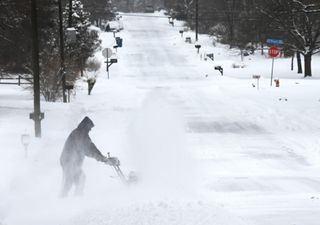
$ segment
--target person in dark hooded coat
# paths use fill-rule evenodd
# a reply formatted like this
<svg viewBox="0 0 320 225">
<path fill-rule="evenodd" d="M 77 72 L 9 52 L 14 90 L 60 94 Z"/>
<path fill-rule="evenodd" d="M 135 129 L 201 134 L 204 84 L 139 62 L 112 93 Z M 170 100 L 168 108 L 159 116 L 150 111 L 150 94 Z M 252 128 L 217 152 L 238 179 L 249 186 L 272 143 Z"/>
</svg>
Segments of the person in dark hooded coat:
<svg viewBox="0 0 320 225">
<path fill-rule="evenodd" d="M 90 130 L 94 127 L 94 124 L 90 118 L 85 117 L 80 123 L 76 129 L 71 132 L 65 143 L 60 159 L 60 163 L 62 167 L 63 173 L 63 182 L 62 186 L 61 195 L 63 197 L 67 196 L 69 192 L 73 185 L 75 185 L 75 195 L 81 195 L 83 191 L 85 180 L 85 176 L 82 170 L 82 167 L 85 157 L 93 158 L 100 162 L 103 162 L 109 165 L 119 165 L 119 161 L 116 157 L 109 158 L 104 156 L 97 148 L 90 138 L 89 135 Z"/>
</svg>

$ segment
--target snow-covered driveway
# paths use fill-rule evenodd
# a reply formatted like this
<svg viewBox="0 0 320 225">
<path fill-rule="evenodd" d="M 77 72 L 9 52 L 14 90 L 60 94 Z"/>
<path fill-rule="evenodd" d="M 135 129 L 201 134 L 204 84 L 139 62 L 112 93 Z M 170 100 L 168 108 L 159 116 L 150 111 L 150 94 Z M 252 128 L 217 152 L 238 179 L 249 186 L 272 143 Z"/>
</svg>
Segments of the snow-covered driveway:
<svg viewBox="0 0 320 225">
<path fill-rule="evenodd" d="M 228 225 L 242 224 L 261 225 L 318 225 L 320 205 L 319 131 L 320 125 L 319 80 L 283 79 L 279 89 L 269 87 L 268 77 L 262 79 L 260 92 L 252 87 L 251 75 L 257 72 L 268 74 L 269 61 L 258 57 L 248 62 L 248 67 L 240 71 L 226 67 L 225 76 L 221 77 L 210 62 L 201 60 L 193 45 L 186 44 L 179 34 L 180 27 L 171 27 L 166 18 L 135 16 L 131 14 L 123 16 L 125 30 L 117 34 L 124 39 L 123 48 L 119 49 L 117 55 L 119 62 L 111 67 L 109 81 L 104 67 L 100 71 L 98 80 L 91 96 L 86 95 L 86 83 L 80 81 L 77 86 L 77 92 L 70 104 L 53 103 L 43 103 L 42 107 L 46 114 L 43 124 L 43 139 L 31 141 L 29 158 L 24 160 L 19 140 L 24 127 L 32 131 L 32 122 L 26 118 L 32 107 L 32 102 L 27 92 L 20 93 L 18 88 L 4 87 L 0 92 L 1 97 L 10 90 L 11 101 L 0 98 L 1 117 L 0 144 L 11 152 L 1 148 L 0 168 L 4 178 L 0 183 L 0 217 L 6 225 L 70 224 L 83 225 L 150 225 L 209 225 L 213 224 Z M 120 157 L 125 174 L 134 169 L 140 177 L 140 183 L 126 188 L 116 178 L 112 169 L 88 159 L 84 165 L 87 178 L 85 196 L 58 199 L 61 175 L 58 159 L 67 135 L 85 115 L 91 117 L 96 125 L 90 135 L 102 152 Z M 217 62 L 237 61 L 239 57 L 233 56 L 221 45 L 212 49 L 217 53 Z M 114 46 L 112 34 L 102 32 L 103 47 Z M 199 40 L 205 48 L 212 50 L 208 45 L 208 37 L 202 35 Z M 265 66 L 258 68 L 252 64 L 254 60 Z M 103 62 L 100 52 L 96 56 Z M 287 61 L 282 60 L 280 65 L 286 65 Z M 13 128 L 13 122 L 21 125 Z"/>
</svg>

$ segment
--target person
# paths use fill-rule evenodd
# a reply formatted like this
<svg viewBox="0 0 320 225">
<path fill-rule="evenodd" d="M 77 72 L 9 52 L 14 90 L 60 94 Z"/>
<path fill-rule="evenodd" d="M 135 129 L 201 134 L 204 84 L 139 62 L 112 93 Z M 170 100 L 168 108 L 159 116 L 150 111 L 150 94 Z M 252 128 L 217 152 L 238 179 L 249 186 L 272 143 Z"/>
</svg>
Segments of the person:
<svg viewBox="0 0 320 225">
<path fill-rule="evenodd" d="M 100 162 L 102 162 L 112 166 L 118 166 L 120 163 L 118 159 L 114 157 L 105 157 L 97 148 L 90 138 L 89 135 L 90 130 L 94 127 L 94 123 L 92 121 L 89 117 L 85 117 L 80 123 L 76 129 L 71 132 L 66 141 L 60 158 L 60 163 L 62 168 L 63 174 L 63 181 L 61 193 L 61 197 L 66 197 L 72 186 L 75 186 L 75 194 L 80 195 L 83 193 L 85 178 L 84 172 L 82 171 L 82 167 L 85 157 L 93 158 Z"/>
</svg>

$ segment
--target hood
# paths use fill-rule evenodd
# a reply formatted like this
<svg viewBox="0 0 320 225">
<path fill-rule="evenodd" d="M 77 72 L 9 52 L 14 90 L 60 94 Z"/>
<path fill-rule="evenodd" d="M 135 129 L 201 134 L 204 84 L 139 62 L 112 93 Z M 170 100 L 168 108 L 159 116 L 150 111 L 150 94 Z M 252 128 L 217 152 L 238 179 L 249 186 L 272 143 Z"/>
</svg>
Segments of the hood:
<svg viewBox="0 0 320 225">
<path fill-rule="evenodd" d="M 89 131 L 90 131 L 90 129 L 94 127 L 94 123 L 93 122 L 89 117 L 85 117 L 80 123 L 78 126 L 78 129 Z"/>
</svg>

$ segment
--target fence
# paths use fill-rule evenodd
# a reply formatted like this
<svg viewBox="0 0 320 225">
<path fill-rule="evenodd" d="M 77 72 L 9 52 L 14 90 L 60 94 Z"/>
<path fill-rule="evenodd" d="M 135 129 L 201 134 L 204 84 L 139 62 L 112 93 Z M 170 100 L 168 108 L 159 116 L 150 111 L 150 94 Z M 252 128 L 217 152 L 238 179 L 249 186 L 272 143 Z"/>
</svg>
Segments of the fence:
<svg viewBox="0 0 320 225">
<path fill-rule="evenodd" d="M 0 72 L 0 84 L 11 85 L 29 85 L 33 83 L 33 80 L 32 76 L 28 75 L 14 75 L 4 74 Z"/>
</svg>

